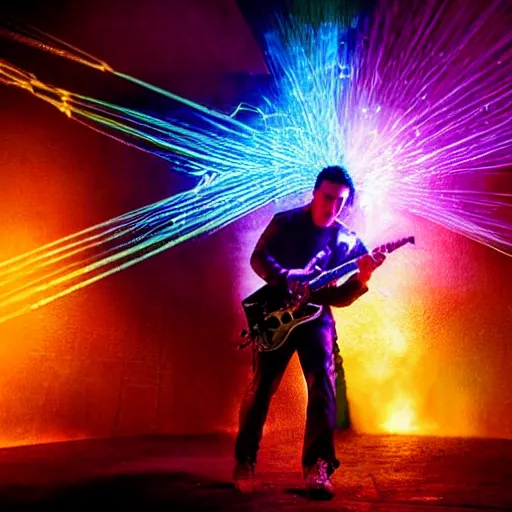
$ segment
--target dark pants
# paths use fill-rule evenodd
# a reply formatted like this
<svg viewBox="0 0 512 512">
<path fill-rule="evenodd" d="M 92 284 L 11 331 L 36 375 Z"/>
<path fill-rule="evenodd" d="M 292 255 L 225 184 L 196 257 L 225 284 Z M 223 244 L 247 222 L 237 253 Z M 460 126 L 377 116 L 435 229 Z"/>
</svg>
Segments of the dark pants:
<svg viewBox="0 0 512 512">
<path fill-rule="evenodd" d="M 235 458 L 241 462 L 249 461 L 255 463 L 271 399 L 278 387 L 289 361 L 296 350 L 307 383 L 308 395 L 307 414 L 302 459 L 302 463 L 305 468 L 313 466 L 319 457 L 329 463 L 332 471 L 340 465 L 335 456 L 334 435 L 336 416 L 336 406 L 334 376 L 334 362 L 333 345 L 335 341 L 334 328 L 324 321 L 312 321 L 296 328 L 282 347 L 272 352 L 258 353 L 255 373 L 243 400 L 240 413 L 240 424 L 235 446 Z"/>
</svg>

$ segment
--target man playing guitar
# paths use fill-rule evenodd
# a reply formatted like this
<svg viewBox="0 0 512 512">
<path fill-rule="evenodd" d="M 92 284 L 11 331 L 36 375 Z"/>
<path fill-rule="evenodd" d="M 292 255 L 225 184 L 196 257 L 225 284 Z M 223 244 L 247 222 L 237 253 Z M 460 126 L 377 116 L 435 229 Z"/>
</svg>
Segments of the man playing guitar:
<svg viewBox="0 0 512 512">
<path fill-rule="evenodd" d="M 331 307 L 346 307 L 369 290 L 367 285 L 373 272 L 386 258 L 379 250 L 371 254 L 359 238 L 337 219 L 342 210 L 353 203 L 355 191 L 352 180 L 345 168 L 333 166 L 322 170 L 316 180 L 311 203 L 307 206 L 276 214 L 259 239 L 250 260 L 253 270 L 277 291 L 284 288 L 293 293 L 300 293 L 306 281 L 321 269 L 331 269 L 349 260 L 357 260 L 357 272 L 341 286 L 327 286 L 315 293 L 314 302 L 322 306 L 322 311 L 318 318 L 297 327 L 284 345 L 273 351 L 258 353 L 254 376 L 242 402 L 239 429 L 235 445 L 235 460 L 234 478 L 237 488 L 243 491 L 251 489 L 257 453 L 272 396 L 276 391 L 292 355 L 297 351 L 308 389 L 307 417 L 302 457 L 303 474 L 312 498 L 328 499 L 335 495 L 330 477 L 339 464 L 335 454 L 334 435 L 336 415 L 336 402 L 333 363 L 334 351 L 337 335 Z M 309 267 L 313 258 L 327 248 L 327 256 Z"/>
</svg>

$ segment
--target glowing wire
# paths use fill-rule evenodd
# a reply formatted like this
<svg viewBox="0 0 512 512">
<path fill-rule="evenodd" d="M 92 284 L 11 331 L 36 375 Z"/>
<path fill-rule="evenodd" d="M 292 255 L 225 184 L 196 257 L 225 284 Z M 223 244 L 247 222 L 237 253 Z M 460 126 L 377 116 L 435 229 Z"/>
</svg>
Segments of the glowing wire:
<svg viewBox="0 0 512 512">
<path fill-rule="evenodd" d="M 215 187 L 200 188 L 185 192 L 78 233 L 57 244 L 53 243 L 32 252 L 29 259 L 19 257 L 3 262 L 0 271 L 0 323 L 46 304 L 146 259 L 186 240 L 204 233 L 209 233 L 259 208 L 271 200 L 281 199 L 298 189 L 304 189 L 310 184 L 295 180 L 293 175 L 287 177 L 288 186 L 282 186 L 281 177 L 270 180 L 255 189 L 253 181 L 236 175 L 219 179 Z M 87 254 L 92 248 L 96 249 L 91 255 Z"/>
<path fill-rule="evenodd" d="M 70 117 L 123 142 L 171 161 L 178 170 L 203 178 L 200 187 L 127 214 L 0 264 L 0 322 L 62 296 L 199 234 L 222 226 L 278 198 L 307 189 L 321 166 L 344 162 L 354 176 L 367 208 L 385 210 L 391 205 L 402 211 L 411 212 L 508 254 L 512 255 L 512 190 L 493 190 L 496 174 L 509 176 L 512 163 L 512 75 L 510 27 L 512 15 L 506 1 L 495 0 L 481 12 L 461 0 L 445 3 L 432 0 L 412 6 L 406 1 L 382 0 L 371 24 L 357 32 L 334 19 L 310 26 L 283 19 L 266 37 L 269 64 L 276 78 L 276 96 L 263 97 L 261 106 L 241 106 L 230 116 L 214 111 L 112 69 L 101 61 L 52 52 L 115 74 L 159 94 L 187 108 L 192 116 L 187 120 L 175 117 L 166 120 L 43 84 L 36 77 L 4 61 L 0 62 L 0 82 L 20 87 L 53 104 Z M 253 125 L 240 122 L 236 116 L 244 109 L 259 114 Z"/>
<path fill-rule="evenodd" d="M 57 38 L 34 27 L 16 20 L 3 18 L 1 22 L 0 31 L 0 37 L 8 38 L 21 43 L 47 52 L 57 56 L 65 58 L 101 71 L 113 71 L 111 67 L 105 62 Z"/>
</svg>

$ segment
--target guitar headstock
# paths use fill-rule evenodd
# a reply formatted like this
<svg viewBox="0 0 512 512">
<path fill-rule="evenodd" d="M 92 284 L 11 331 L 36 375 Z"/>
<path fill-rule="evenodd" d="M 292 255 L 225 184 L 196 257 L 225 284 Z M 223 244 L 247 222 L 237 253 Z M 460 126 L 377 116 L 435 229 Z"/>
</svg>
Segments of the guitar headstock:
<svg viewBox="0 0 512 512">
<path fill-rule="evenodd" d="M 399 248 L 409 243 L 415 244 L 415 236 L 407 236 L 409 237 L 404 237 L 395 241 L 384 244 L 375 248 L 374 252 L 388 253 L 388 254 L 393 252 Z"/>
</svg>

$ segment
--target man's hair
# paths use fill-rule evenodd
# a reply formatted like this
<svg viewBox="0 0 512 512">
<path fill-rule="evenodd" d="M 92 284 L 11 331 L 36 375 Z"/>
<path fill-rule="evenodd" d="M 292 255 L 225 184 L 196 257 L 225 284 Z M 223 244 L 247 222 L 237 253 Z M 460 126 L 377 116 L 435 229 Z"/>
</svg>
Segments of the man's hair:
<svg viewBox="0 0 512 512">
<path fill-rule="evenodd" d="M 354 203 L 355 187 L 352 179 L 346 168 L 339 166 L 327 166 L 318 175 L 315 184 L 315 190 L 319 188 L 324 181 L 327 181 L 335 183 L 339 185 L 343 185 L 349 188 L 349 196 L 347 201 L 347 205 L 350 206 Z"/>
</svg>

